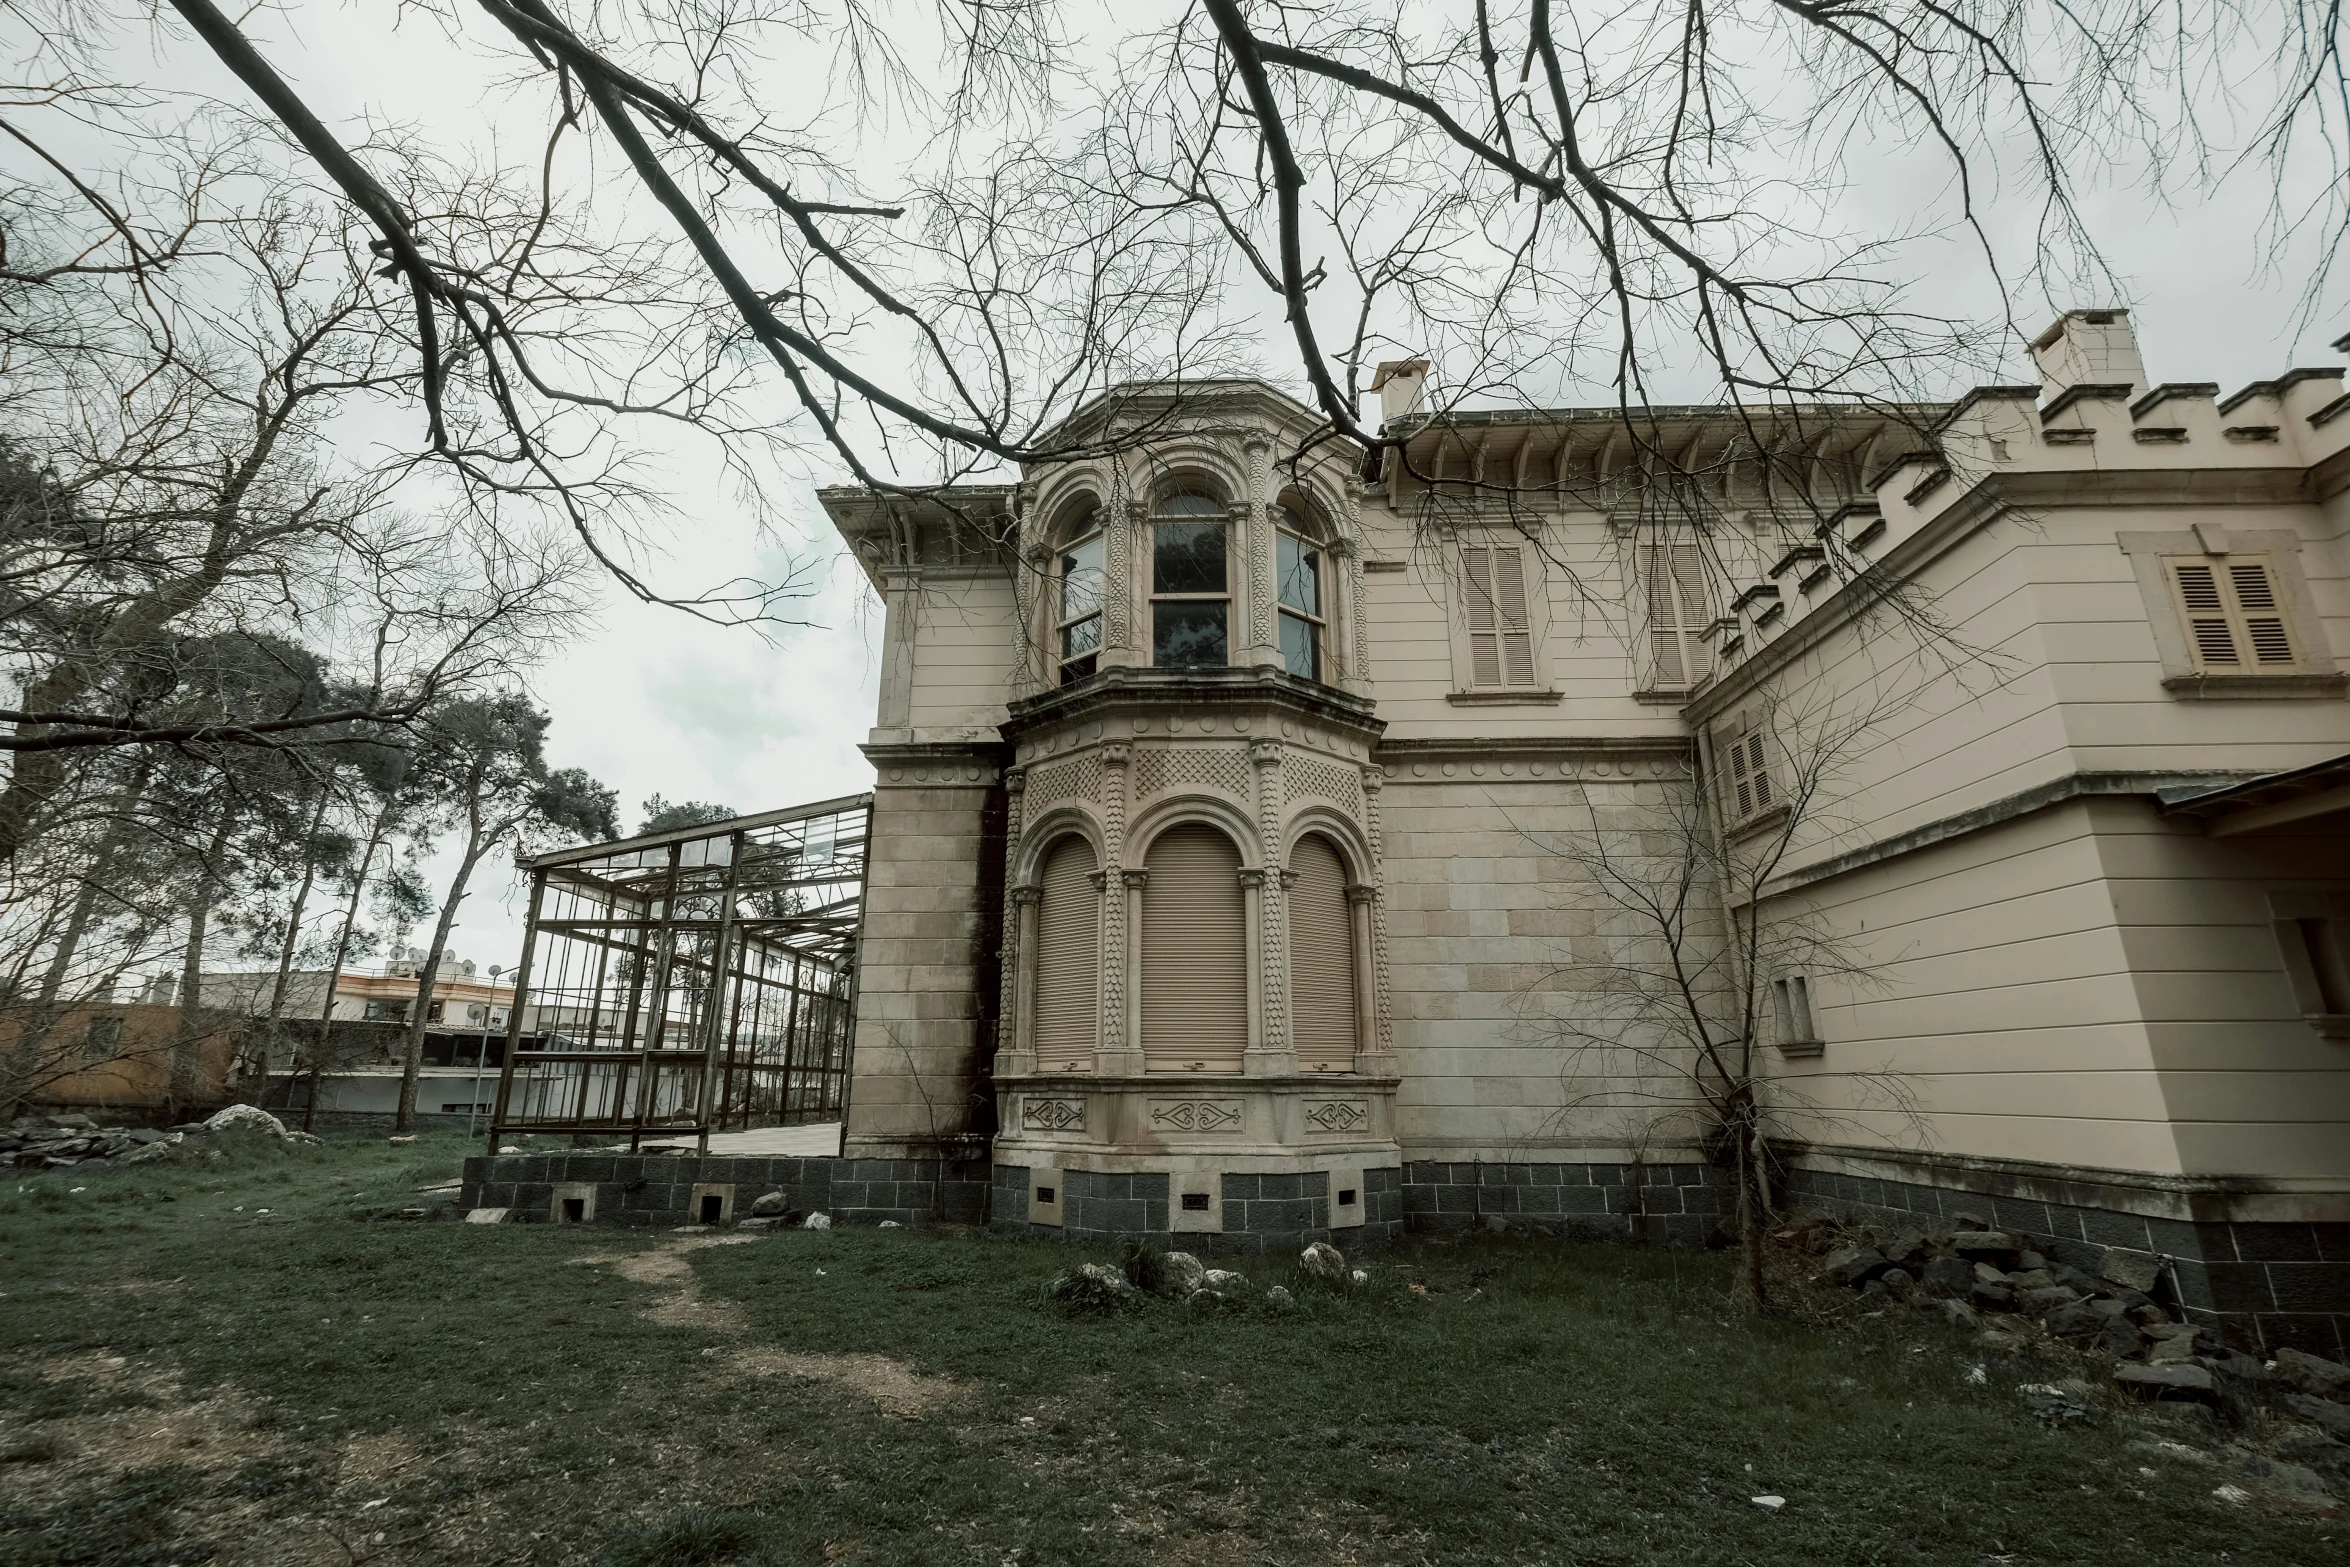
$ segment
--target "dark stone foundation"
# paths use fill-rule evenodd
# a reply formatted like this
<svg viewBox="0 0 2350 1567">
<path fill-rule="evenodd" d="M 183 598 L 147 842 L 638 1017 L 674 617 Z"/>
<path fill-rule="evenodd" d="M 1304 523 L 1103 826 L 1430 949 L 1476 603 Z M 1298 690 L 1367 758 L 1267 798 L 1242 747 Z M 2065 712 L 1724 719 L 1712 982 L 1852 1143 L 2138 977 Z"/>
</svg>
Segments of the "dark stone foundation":
<svg viewBox="0 0 2350 1567">
<path fill-rule="evenodd" d="M 2159 1297 L 2177 1305 L 2185 1315 L 2264 1351 L 2290 1346 L 2334 1360 L 2350 1359 L 2350 1224 L 2163 1218 L 2024 1193 L 2024 1182 L 1971 1171 L 1978 1185 L 2005 1185 L 2010 1191 L 1987 1191 L 1797 1169 L 1788 1178 L 1793 1206 L 1885 1223 L 1975 1218 L 1996 1229 L 2027 1235 L 2043 1253 L 2096 1275 L 2109 1252 L 2117 1251 L 2166 1265 Z"/>
<path fill-rule="evenodd" d="M 1224 1174 L 1220 1176 L 1221 1231 L 1173 1231 L 1170 1214 L 1170 1178 L 1165 1172 L 1108 1173 L 1071 1169 L 1062 1171 L 1064 1222 L 1056 1227 L 1028 1222 L 1028 1167 L 994 1166 L 992 1221 L 997 1227 L 1037 1236 L 1099 1244 L 1135 1236 L 1166 1248 L 1212 1254 L 1296 1250 L 1320 1240 L 1345 1248 L 1385 1246 L 1400 1238 L 1404 1227 L 1400 1172 L 1392 1167 L 1364 1171 L 1362 1224 L 1332 1228 L 1328 1171 L 1285 1174 Z"/>
<path fill-rule="evenodd" d="M 547 1221 L 557 1185 L 593 1185 L 595 1222 L 645 1226 L 676 1226 L 699 1221 L 692 1204 L 695 1186 L 733 1185 L 732 1217 L 743 1219 L 761 1194 L 781 1190 L 798 1213 L 824 1212 L 845 1223 L 983 1223 L 986 1217 L 987 1167 L 977 1160 L 748 1157 L 666 1154 L 534 1153 L 469 1157 L 463 1170 L 462 1207 L 506 1207 L 515 1221 Z"/>
</svg>

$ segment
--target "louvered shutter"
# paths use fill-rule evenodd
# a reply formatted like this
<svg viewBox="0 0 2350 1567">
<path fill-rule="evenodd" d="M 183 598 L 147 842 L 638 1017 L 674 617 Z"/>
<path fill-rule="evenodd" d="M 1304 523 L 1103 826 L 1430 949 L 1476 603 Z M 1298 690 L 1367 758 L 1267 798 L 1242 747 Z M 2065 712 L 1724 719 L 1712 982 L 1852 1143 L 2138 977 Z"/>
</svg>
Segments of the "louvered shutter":
<svg viewBox="0 0 2350 1567">
<path fill-rule="evenodd" d="M 1357 1046 L 1357 999 L 1351 918 L 1343 862 L 1326 838 L 1307 834 L 1292 852 L 1290 868 L 1294 874 L 1287 905 L 1291 955 L 1290 1000 L 1292 1038 L 1300 1065 L 1305 1070 L 1351 1071 Z"/>
<path fill-rule="evenodd" d="M 1654 677 L 1657 687 L 1670 688 L 1692 684 L 1707 672 L 1707 650 L 1699 635 L 1707 620 L 1703 562 L 1699 547 L 1686 544 L 1644 546 L 1643 553 Z"/>
<path fill-rule="evenodd" d="M 2266 558 L 2173 559 L 2168 563 L 2196 668 L 2213 673 L 2290 670 L 2298 664 L 2294 643 L 2277 596 L 2272 568 Z"/>
<path fill-rule="evenodd" d="M 1717 758 L 1722 762 L 1721 777 L 1724 811 L 1733 825 L 1770 808 L 1775 798 L 1770 771 L 1765 726 L 1754 720 L 1741 720 L 1726 731 L 1727 741 L 1717 741 Z"/>
<path fill-rule="evenodd" d="M 1492 571 L 1492 561 L 1496 552 L 1489 548 L 1473 547 L 1464 550 L 1464 573 L 1467 585 L 1466 596 L 1473 684 L 1480 687 L 1500 685 L 1501 678 Z"/>
<path fill-rule="evenodd" d="M 1522 551 L 1516 548 L 1493 550 L 1495 585 L 1503 669 L 1507 685 L 1530 686 L 1534 683 L 1529 610 Z"/>
<path fill-rule="evenodd" d="M 1229 839 L 1209 826 L 1188 823 L 1170 829 L 1153 842 L 1147 854 L 1142 916 L 1142 1042 L 1147 1070 L 1239 1070 L 1247 1039 L 1247 950 L 1239 854 Z"/>
<path fill-rule="evenodd" d="M 1033 1043 L 1039 1067 L 1047 1071 L 1090 1067 L 1097 1042 L 1100 896 L 1091 878 L 1097 864 L 1090 843 L 1072 834 L 1050 848 L 1043 865 L 1037 923 Z"/>
<path fill-rule="evenodd" d="M 1531 686 L 1534 682 L 1529 602 L 1523 553 L 1516 547 L 1476 546 L 1462 549 L 1472 682 L 1476 686 Z"/>
<path fill-rule="evenodd" d="M 2297 660 L 2274 589 L 2273 576 L 2266 561 L 2229 562 L 2227 570 L 2230 585 L 2256 667 L 2271 668 L 2293 665 Z"/>
</svg>

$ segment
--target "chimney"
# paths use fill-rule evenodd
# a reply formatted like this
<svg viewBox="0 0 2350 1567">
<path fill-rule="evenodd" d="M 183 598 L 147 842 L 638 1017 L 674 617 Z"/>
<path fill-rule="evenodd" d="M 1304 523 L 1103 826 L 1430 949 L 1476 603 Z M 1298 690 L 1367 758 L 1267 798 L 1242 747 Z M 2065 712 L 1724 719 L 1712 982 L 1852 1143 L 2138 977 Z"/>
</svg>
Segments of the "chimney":
<svg viewBox="0 0 2350 1567">
<path fill-rule="evenodd" d="M 1380 395 L 1380 415 L 1382 425 L 1421 412 L 1430 360 L 1422 359 L 1381 362 L 1376 368 L 1370 389 Z"/>
<path fill-rule="evenodd" d="M 2068 310 L 2030 345 L 2039 373 L 2044 399 L 2081 385 L 2127 386 L 2135 393 L 2149 384 L 2126 309 Z"/>
</svg>

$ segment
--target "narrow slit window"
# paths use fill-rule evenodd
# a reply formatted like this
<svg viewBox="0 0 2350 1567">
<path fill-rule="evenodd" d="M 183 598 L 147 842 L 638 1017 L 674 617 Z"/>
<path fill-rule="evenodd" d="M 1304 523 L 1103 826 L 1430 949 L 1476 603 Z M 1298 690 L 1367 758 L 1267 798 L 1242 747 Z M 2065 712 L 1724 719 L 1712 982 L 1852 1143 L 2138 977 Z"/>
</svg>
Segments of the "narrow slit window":
<svg viewBox="0 0 2350 1567">
<path fill-rule="evenodd" d="M 1277 569 L 1280 612 L 1279 638 L 1285 671 L 1292 676 L 1320 682 L 1325 618 L 1323 609 L 1322 552 L 1295 529 L 1298 519 L 1284 507 L 1277 515 L 1285 525 L 1277 535 Z"/>
<path fill-rule="evenodd" d="M 1098 531 L 1067 548 L 1060 556 L 1059 609 L 1056 631 L 1061 685 L 1072 683 L 1096 673 L 1102 637 L 1103 563 L 1103 537 Z"/>
</svg>

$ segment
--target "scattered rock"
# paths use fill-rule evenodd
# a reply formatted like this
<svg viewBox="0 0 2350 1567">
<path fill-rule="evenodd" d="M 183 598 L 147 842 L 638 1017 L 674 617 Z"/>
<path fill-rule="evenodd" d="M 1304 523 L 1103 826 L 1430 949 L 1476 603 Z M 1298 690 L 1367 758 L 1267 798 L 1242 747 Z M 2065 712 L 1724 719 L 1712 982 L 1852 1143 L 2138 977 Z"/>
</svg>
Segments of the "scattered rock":
<svg viewBox="0 0 2350 1567">
<path fill-rule="evenodd" d="M 1820 1277 L 1830 1283 L 1846 1286 L 1855 1286 L 1873 1278 L 1888 1265 L 1885 1256 L 1873 1247 L 1844 1249 L 1830 1254 L 1823 1266 Z"/>
<path fill-rule="evenodd" d="M 2197 1334 L 2191 1326 L 2183 1333 L 2152 1338 L 2145 1358 L 2151 1364 L 2174 1364 L 2191 1362 L 2196 1356 Z"/>
<path fill-rule="evenodd" d="M 1928 1250 L 1927 1238 L 1920 1230 L 1904 1230 L 1880 1249 L 1892 1264 L 1914 1271 L 1922 1266 Z"/>
<path fill-rule="evenodd" d="M 1072 1315 L 1100 1315 L 1131 1306 L 1140 1296 L 1120 1269 L 1097 1263 L 1085 1263 L 1075 1269 L 1058 1272 L 1047 1282 L 1044 1291 L 1046 1299 L 1065 1313 Z"/>
<path fill-rule="evenodd" d="M 1248 1280 L 1239 1272 L 1217 1269 L 1209 1269 L 1203 1275 L 1202 1284 L 1205 1289 L 1213 1291 L 1234 1291 L 1246 1287 Z"/>
<path fill-rule="evenodd" d="M 756 1217 L 738 1221 L 734 1227 L 739 1231 L 761 1232 L 786 1226 L 789 1221 L 781 1217 L 763 1218 Z"/>
<path fill-rule="evenodd" d="M 1295 1309 L 1296 1301 L 1292 1294 L 1284 1286 L 1276 1285 L 1268 1289 L 1265 1296 L 1267 1304 L 1279 1310 Z"/>
<path fill-rule="evenodd" d="M 1763 1495 L 1750 1498 L 1752 1503 L 1767 1510 L 1775 1512 L 1786 1506 L 1786 1498 L 1776 1495 Z"/>
<path fill-rule="evenodd" d="M 1370 1282 L 1370 1275 L 1363 1269 L 1354 1269 L 1351 1274 L 1351 1283 L 1358 1287 L 1366 1285 Z"/>
<path fill-rule="evenodd" d="M 2017 1303 L 2014 1289 L 2004 1282 L 1984 1282 L 1978 1280 L 1969 1290 L 1968 1299 L 1978 1311 L 2013 1312 Z"/>
<path fill-rule="evenodd" d="M 1919 1276 L 1920 1284 L 1927 1294 L 1940 1298 L 1957 1299 L 1967 1295 L 1974 1281 L 1972 1267 L 1962 1259 L 1955 1257 L 1935 1257 L 1925 1262 Z"/>
<path fill-rule="evenodd" d="M 2077 1292 L 2062 1284 L 2053 1284 L 2043 1287 L 2017 1289 L 2018 1308 L 2030 1314 L 2040 1315 L 2077 1302 L 2082 1298 Z"/>
<path fill-rule="evenodd" d="M 2216 1383 L 2209 1369 L 2193 1363 L 2161 1364 L 2124 1363 L 2114 1370 L 2114 1381 L 2130 1390 L 2155 1397 L 2175 1395 L 2209 1399 L 2216 1394 Z"/>
<path fill-rule="evenodd" d="M 414 1143 L 417 1139 L 414 1134 L 387 1137 L 388 1145 L 398 1146 Z M 509 1147 L 500 1149 L 499 1153 L 512 1153 L 520 1150 Z"/>
<path fill-rule="evenodd" d="M 826 1230 L 832 1227 L 832 1221 L 829 1215 L 821 1212 L 810 1213 L 803 1222 L 802 1227 L 809 1230 Z"/>
<path fill-rule="evenodd" d="M 751 1205 L 751 1216 L 755 1218 L 780 1218 L 789 1214 L 789 1201 L 780 1189 L 762 1194 Z"/>
<path fill-rule="evenodd" d="M 498 1207 L 483 1207 L 470 1210 L 464 1216 L 464 1222 L 471 1224 L 496 1224 L 505 1222 L 510 1212 L 508 1208 Z"/>
<path fill-rule="evenodd" d="M 1965 1302 L 1953 1299 L 1936 1299 L 1926 1303 L 1928 1310 L 1950 1327 L 1965 1330 L 1972 1330 L 1979 1326 L 1979 1318 L 1975 1310 Z"/>
<path fill-rule="evenodd" d="M 1308 1277 L 1318 1282 L 1330 1284 L 1344 1284 L 1348 1272 L 1344 1256 L 1334 1247 L 1324 1242 L 1315 1242 L 1304 1249 L 1300 1257 L 1299 1270 Z"/>
<path fill-rule="evenodd" d="M 1953 1238 L 1954 1249 L 1962 1256 L 1977 1257 L 1994 1253 L 2009 1253 L 2018 1249 L 2010 1236 L 2002 1232 L 1963 1228 L 1965 1221 L 1961 1220 L 1962 1228 Z"/>
<path fill-rule="evenodd" d="M 233 1103 L 207 1119 L 206 1126 L 215 1133 L 239 1130 L 250 1130 L 281 1138 L 286 1135 L 287 1129 L 275 1116 L 254 1106 Z"/>
<path fill-rule="evenodd" d="M 2284 1394 L 2280 1403 L 2297 1417 L 2316 1425 L 2338 1441 L 2350 1442 L 2350 1407 L 2307 1394 L 2298 1392 Z"/>
<path fill-rule="evenodd" d="M 876 1228 L 902 1228 L 903 1226 L 900 1221 L 890 1220 L 881 1220 Z"/>
<path fill-rule="evenodd" d="M 2152 1256 L 2109 1249 L 2100 1263 L 2099 1274 L 2106 1281 L 2140 1293 L 2151 1292 L 2159 1280 L 2160 1261 Z"/>
<path fill-rule="evenodd" d="M 1177 1298 L 1187 1298 L 1202 1288 L 1206 1281 L 1207 1271 L 1197 1257 L 1189 1253 L 1171 1250 L 1159 1258 L 1159 1282 L 1161 1291 Z"/>
<path fill-rule="evenodd" d="M 499 1155 L 519 1155 L 523 1151 L 517 1145 L 507 1144 L 499 1147 L 497 1151 Z"/>
<path fill-rule="evenodd" d="M 1904 1302 L 1909 1301 L 1918 1288 L 1917 1281 L 1906 1269 L 1897 1266 L 1889 1268 L 1879 1276 L 1878 1281 L 1889 1295 Z"/>
<path fill-rule="evenodd" d="M 2059 1384 L 2020 1384 L 2016 1390 L 2039 1418 L 2053 1422 L 2088 1421 L 2092 1419 L 2092 1412 L 2082 1392 Z"/>
<path fill-rule="evenodd" d="M 2350 1367 L 2290 1347 L 2278 1350 L 2275 1359 L 2277 1380 L 2297 1392 L 2323 1398 L 2350 1398 Z"/>
</svg>

